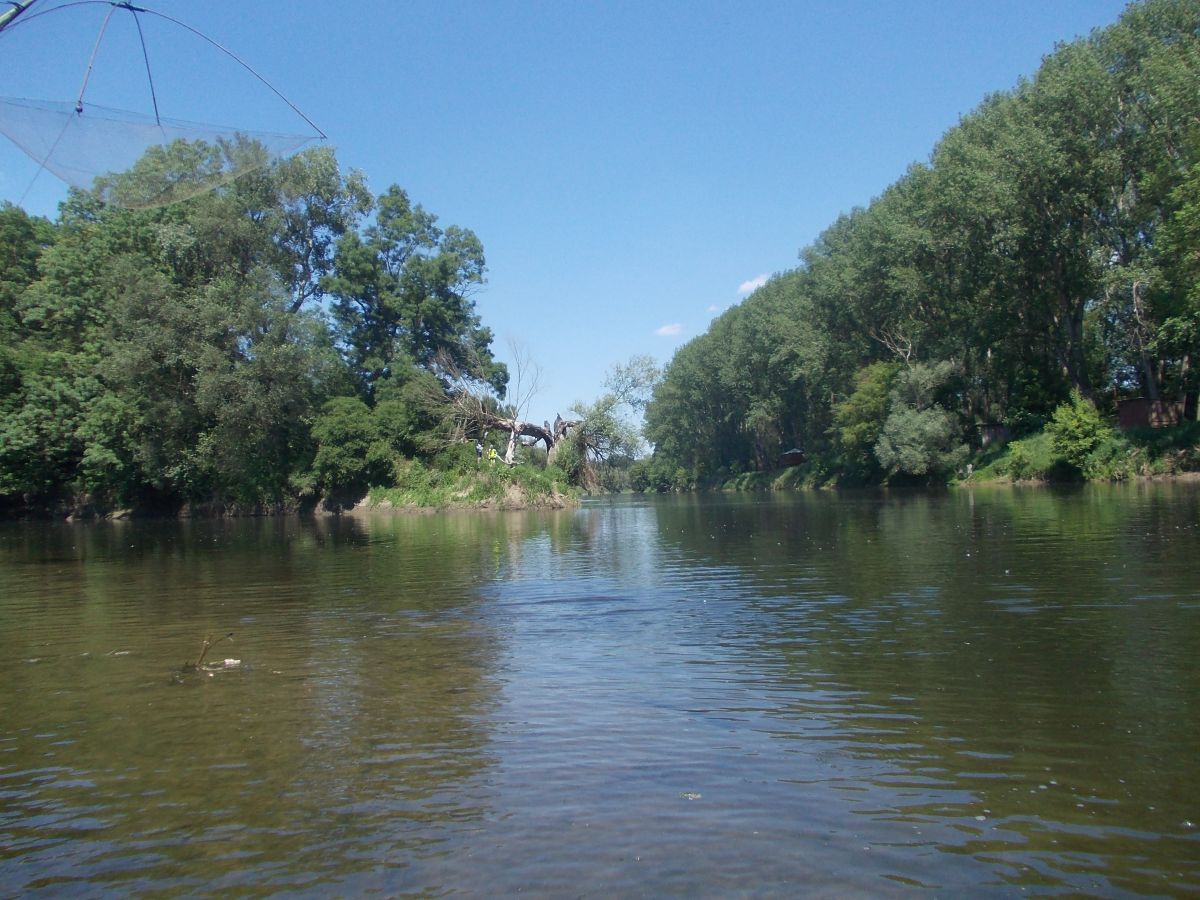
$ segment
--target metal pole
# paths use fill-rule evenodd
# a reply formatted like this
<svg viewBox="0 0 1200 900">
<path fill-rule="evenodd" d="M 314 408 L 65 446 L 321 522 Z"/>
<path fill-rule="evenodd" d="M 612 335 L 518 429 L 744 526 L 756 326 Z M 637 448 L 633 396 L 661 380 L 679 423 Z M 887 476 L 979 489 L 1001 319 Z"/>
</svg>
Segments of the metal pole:
<svg viewBox="0 0 1200 900">
<path fill-rule="evenodd" d="M 10 8 L 4 12 L 0 12 L 0 32 L 22 13 L 28 9 L 36 0 L 6 0 L 7 4 Z"/>
</svg>

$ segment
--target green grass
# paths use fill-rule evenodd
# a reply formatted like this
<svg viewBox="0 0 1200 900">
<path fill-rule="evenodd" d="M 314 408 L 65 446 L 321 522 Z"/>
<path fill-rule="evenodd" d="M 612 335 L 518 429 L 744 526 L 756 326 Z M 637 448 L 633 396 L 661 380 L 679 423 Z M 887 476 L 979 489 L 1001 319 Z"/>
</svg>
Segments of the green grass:
<svg viewBox="0 0 1200 900">
<path fill-rule="evenodd" d="M 721 491 L 763 491 L 771 488 L 772 473 L 766 472 L 746 472 L 731 477 L 721 484 Z"/>
<path fill-rule="evenodd" d="M 1200 471 L 1200 422 L 1188 422 L 1174 427 L 1154 429 L 1146 428 L 1131 429 L 1125 433 L 1130 444 L 1142 454 L 1143 474 L 1154 475 L 1169 475 Z"/>
<path fill-rule="evenodd" d="M 532 506 L 562 506 L 577 502 L 577 493 L 568 486 L 565 475 L 555 468 L 538 469 L 527 466 L 508 466 L 501 463 L 485 463 L 446 469 L 426 465 L 416 460 L 397 460 L 395 472 L 395 487 L 370 489 L 366 503 L 372 507 L 389 506 L 401 508 L 520 508 Z"/>
<path fill-rule="evenodd" d="M 772 490 L 795 490 L 813 486 L 814 480 L 811 472 L 807 466 L 794 466 L 786 468 L 775 477 L 771 484 Z"/>
<path fill-rule="evenodd" d="M 817 486 L 817 479 L 809 466 L 796 466 L 764 472 L 751 472 L 738 474 L 727 479 L 720 484 L 720 490 L 734 492 L 742 491 L 797 490 Z"/>
<path fill-rule="evenodd" d="M 974 469 L 971 481 L 1007 480 L 1011 481 L 1050 480 L 1059 462 L 1053 451 L 1050 435 L 1044 431 L 1025 438 L 1012 441 L 1000 447 L 991 447 L 978 454 L 973 461 Z"/>
<path fill-rule="evenodd" d="M 1041 432 L 977 454 L 973 460 L 975 469 L 969 481 L 1065 481 L 1074 480 L 1113 481 L 1142 476 L 1167 476 L 1200 471 L 1200 423 L 1190 422 L 1174 427 L 1154 429 L 1146 428 L 1107 432 L 1078 467 L 1069 465 L 1055 453 L 1050 433 Z"/>
</svg>

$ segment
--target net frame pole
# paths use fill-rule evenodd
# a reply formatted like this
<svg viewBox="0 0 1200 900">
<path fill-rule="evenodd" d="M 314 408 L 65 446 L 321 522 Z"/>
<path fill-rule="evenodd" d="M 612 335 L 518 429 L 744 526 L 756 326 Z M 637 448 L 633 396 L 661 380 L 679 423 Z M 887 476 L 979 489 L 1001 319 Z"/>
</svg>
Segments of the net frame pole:
<svg viewBox="0 0 1200 900">
<path fill-rule="evenodd" d="M 36 0 L 5 0 L 10 8 L 0 14 L 0 32 L 6 27 L 22 13 L 32 6 Z"/>
<path fill-rule="evenodd" d="M 75 107 L 76 113 L 83 113 L 83 99 L 94 68 L 95 60 L 113 14 L 118 6 L 111 5 L 98 34 L 90 57 Z"/>
</svg>

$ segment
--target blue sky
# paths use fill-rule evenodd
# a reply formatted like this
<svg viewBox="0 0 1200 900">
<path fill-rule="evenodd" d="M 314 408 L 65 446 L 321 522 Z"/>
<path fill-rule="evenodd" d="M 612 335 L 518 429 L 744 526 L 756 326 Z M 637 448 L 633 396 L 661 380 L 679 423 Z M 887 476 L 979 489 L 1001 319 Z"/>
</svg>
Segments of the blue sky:
<svg viewBox="0 0 1200 900">
<path fill-rule="evenodd" d="M 991 92 L 1011 88 L 1060 42 L 1114 22 L 1123 0 L 848 0 L 844 2 L 411 2 L 295 0 L 273 4 L 226 0 L 143 0 L 142 5 L 182 20 L 232 50 L 274 84 L 326 133 L 344 167 L 361 169 L 375 193 L 394 183 L 446 223 L 473 229 L 485 244 L 489 283 L 476 297 L 479 313 L 496 334 L 496 353 L 508 359 L 510 340 L 525 347 L 541 367 L 541 389 L 529 413 L 538 420 L 599 396 L 606 369 L 634 354 L 649 353 L 662 362 L 767 275 L 795 267 L 798 253 L 842 212 L 867 203 L 916 161 L 924 161 L 938 138 Z M 151 66 L 163 115 L 264 129 L 296 130 L 304 124 L 233 62 L 181 28 L 147 21 Z M 74 101 L 105 7 L 98 5 L 42 18 L 0 42 L 0 94 Z M 149 111 L 145 66 L 114 24 L 99 53 L 88 97 L 93 103 Z M 37 166 L 0 138 L 0 198 L 52 217 L 65 188 Z"/>
</svg>

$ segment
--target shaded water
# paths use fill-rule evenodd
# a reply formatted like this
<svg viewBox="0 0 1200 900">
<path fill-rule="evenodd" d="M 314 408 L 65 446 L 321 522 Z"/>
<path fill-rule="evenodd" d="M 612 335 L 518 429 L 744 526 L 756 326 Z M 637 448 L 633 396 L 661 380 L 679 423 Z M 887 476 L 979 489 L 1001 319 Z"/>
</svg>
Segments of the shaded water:
<svg viewBox="0 0 1200 900">
<path fill-rule="evenodd" d="M 781 895 L 979 894 L 1060 893 L 1189 895 L 1200 891 L 1200 491 L 1193 485 L 1146 484 L 1064 492 L 1006 490 L 904 495 L 805 495 L 620 500 L 557 513 L 459 514 L 318 520 L 0 526 L 0 895 L 471 893 Z M 240 660 L 212 672 L 179 672 L 206 634 L 230 632 L 211 656 Z"/>
</svg>

